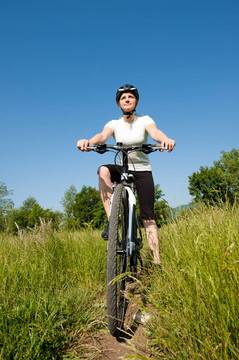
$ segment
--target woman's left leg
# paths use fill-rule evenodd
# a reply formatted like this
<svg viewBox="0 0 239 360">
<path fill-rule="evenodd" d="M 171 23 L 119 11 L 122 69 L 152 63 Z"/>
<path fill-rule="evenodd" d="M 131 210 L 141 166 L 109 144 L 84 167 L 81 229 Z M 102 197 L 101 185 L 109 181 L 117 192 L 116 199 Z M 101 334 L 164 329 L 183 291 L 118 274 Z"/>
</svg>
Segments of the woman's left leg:
<svg viewBox="0 0 239 360">
<path fill-rule="evenodd" d="M 138 196 L 140 208 L 140 215 L 144 225 L 147 241 L 150 249 L 152 253 L 154 259 L 154 263 L 161 264 L 159 251 L 158 229 L 154 217 L 154 183 L 152 175 L 152 172 L 148 171 L 132 171 L 135 178 L 136 188 Z"/>
<path fill-rule="evenodd" d="M 159 253 L 159 248 L 158 229 L 155 220 L 145 220 L 144 218 L 143 222 L 145 230 L 147 241 L 150 249 L 152 253 L 154 259 L 154 263 L 160 265 L 162 264 L 161 261 Z"/>
</svg>

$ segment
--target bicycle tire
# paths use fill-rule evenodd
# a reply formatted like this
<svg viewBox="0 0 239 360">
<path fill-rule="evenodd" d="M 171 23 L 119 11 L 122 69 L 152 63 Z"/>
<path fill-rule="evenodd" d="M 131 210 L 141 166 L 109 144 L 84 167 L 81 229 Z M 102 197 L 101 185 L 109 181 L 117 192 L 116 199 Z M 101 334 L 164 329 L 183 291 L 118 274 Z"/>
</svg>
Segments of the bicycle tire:
<svg viewBox="0 0 239 360">
<path fill-rule="evenodd" d="M 139 226 L 138 220 L 137 219 L 136 208 L 134 205 L 133 210 L 133 215 L 132 213 L 133 218 L 132 225 L 133 223 L 132 232 L 133 239 L 135 246 L 135 247 L 130 257 L 130 270 L 133 276 L 137 277 L 138 269 L 139 264 L 142 271 L 143 266 L 142 257 L 141 259 L 140 250 L 143 246 L 142 239 L 142 235 Z M 138 234 L 139 232 L 139 236 L 138 238 Z"/>
<path fill-rule="evenodd" d="M 109 226 L 107 261 L 107 307 L 108 327 L 112 336 L 117 336 L 123 327 L 126 305 L 126 299 L 123 292 L 126 290 L 126 277 L 121 277 L 117 276 L 126 272 L 127 268 L 127 240 L 128 218 L 128 205 L 127 192 L 122 184 L 118 184 L 115 190 L 112 205 Z M 115 280 L 116 276 L 119 278 Z"/>
</svg>

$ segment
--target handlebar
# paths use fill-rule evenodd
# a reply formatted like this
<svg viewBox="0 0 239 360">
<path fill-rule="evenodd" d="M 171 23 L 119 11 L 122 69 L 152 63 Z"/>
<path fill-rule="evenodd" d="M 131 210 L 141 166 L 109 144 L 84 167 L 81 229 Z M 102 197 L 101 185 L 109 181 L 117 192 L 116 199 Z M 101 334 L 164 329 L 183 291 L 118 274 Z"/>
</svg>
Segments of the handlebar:
<svg viewBox="0 0 239 360">
<path fill-rule="evenodd" d="M 105 152 L 110 150 L 121 151 L 125 153 L 127 153 L 131 151 L 141 151 L 145 153 L 146 154 L 159 150 L 159 151 L 168 150 L 167 148 L 162 148 L 162 146 L 158 144 L 152 144 L 132 145 L 124 145 L 121 143 L 117 143 L 116 145 L 104 144 L 93 145 L 89 144 L 87 148 L 90 150 L 92 150 L 101 154 L 105 153 Z"/>
</svg>

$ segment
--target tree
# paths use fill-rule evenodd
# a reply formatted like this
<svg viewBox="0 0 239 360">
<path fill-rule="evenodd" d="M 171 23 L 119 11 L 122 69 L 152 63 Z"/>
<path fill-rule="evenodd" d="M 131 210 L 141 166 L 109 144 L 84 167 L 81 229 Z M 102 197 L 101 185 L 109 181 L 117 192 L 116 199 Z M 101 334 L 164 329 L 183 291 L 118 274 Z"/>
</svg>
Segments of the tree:
<svg viewBox="0 0 239 360">
<path fill-rule="evenodd" d="M 74 215 L 74 210 L 75 206 L 76 198 L 77 191 L 74 185 L 72 185 L 65 191 L 64 196 L 61 201 L 64 211 L 64 220 L 67 227 L 68 228 L 76 227 L 76 219 Z"/>
<path fill-rule="evenodd" d="M 24 199 L 22 206 L 19 208 L 22 210 L 30 211 L 33 207 L 36 203 L 37 205 L 37 200 L 33 197 L 28 197 L 25 201 Z"/>
<path fill-rule="evenodd" d="M 74 211 L 75 198 L 77 193 L 77 191 L 74 185 L 72 185 L 65 191 L 64 196 L 61 201 L 61 203 L 63 206 L 66 217 L 73 217 Z"/>
<path fill-rule="evenodd" d="M 6 185 L 2 182 L 0 182 L 0 230 L 4 230 L 6 226 L 6 223 L 5 218 L 8 212 L 9 211 L 14 208 L 14 204 L 12 200 L 7 197 L 12 194 L 12 192 L 8 190 Z"/>
<path fill-rule="evenodd" d="M 193 173 L 189 178 L 189 187 L 188 187 L 190 195 L 194 196 L 194 202 L 199 202 L 201 201 L 208 204 L 214 204 L 223 201 L 223 202 L 228 201 L 232 204 L 238 198 L 239 192 L 239 150 L 233 149 L 229 153 L 222 151 L 222 157 L 218 161 L 214 161 L 214 165 L 210 168 L 201 166 L 198 172 Z"/>
<path fill-rule="evenodd" d="M 214 162 L 214 166 L 218 167 L 222 167 L 221 168 L 224 174 L 226 181 L 228 185 L 228 193 L 230 197 L 231 195 L 231 201 L 233 201 L 237 198 L 238 200 L 239 194 L 239 149 L 234 149 L 234 148 L 229 152 L 222 151 L 222 156 L 219 160 Z"/>
<path fill-rule="evenodd" d="M 17 232 L 17 228 L 24 229 L 32 229 L 36 226 L 40 226 L 41 220 L 43 220 L 47 222 L 51 222 L 51 227 L 57 230 L 62 219 L 62 214 L 57 211 L 55 212 L 49 209 L 45 209 L 40 206 L 35 198 L 29 196 L 18 209 L 14 209 L 9 212 L 7 218 L 6 217 L 8 230 L 10 232 Z"/>
<path fill-rule="evenodd" d="M 99 191 L 89 186 L 83 186 L 80 192 L 77 195 L 76 193 L 74 211 L 74 215 L 77 220 L 77 226 L 80 227 L 90 224 L 94 227 L 100 228 L 105 222 L 106 216 L 103 205 L 101 199 Z"/>
<path fill-rule="evenodd" d="M 84 227 L 90 224 L 92 227 L 97 228 L 103 226 L 106 216 L 101 200 L 99 191 L 89 186 L 83 186 L 80 192 L 77 193 L 76 189 L 73 185 L 68 189 L 67 189 L 61 202 L 64 208 L 64 215 L 65 223 L 68 228 L 79 228 Z"/>
</svg>

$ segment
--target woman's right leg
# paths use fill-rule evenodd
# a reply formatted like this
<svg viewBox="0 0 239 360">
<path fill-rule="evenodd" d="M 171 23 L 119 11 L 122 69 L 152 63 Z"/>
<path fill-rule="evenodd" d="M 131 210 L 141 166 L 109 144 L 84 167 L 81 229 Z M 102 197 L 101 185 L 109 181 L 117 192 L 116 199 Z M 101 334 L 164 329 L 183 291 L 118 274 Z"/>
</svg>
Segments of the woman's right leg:
<svg viewBox="0 0 239 360">
<path fill-rule="evenodd" d="M 101 166 L 98 171 L 99 177 L 99 189 L 103 205 L 107 215 L 107 216 L 109 220 L 110 212 L 110 201 L 112 194 L 112 189 L 111 174 L 108 168 L 104 166 Z"/>
</svg>

